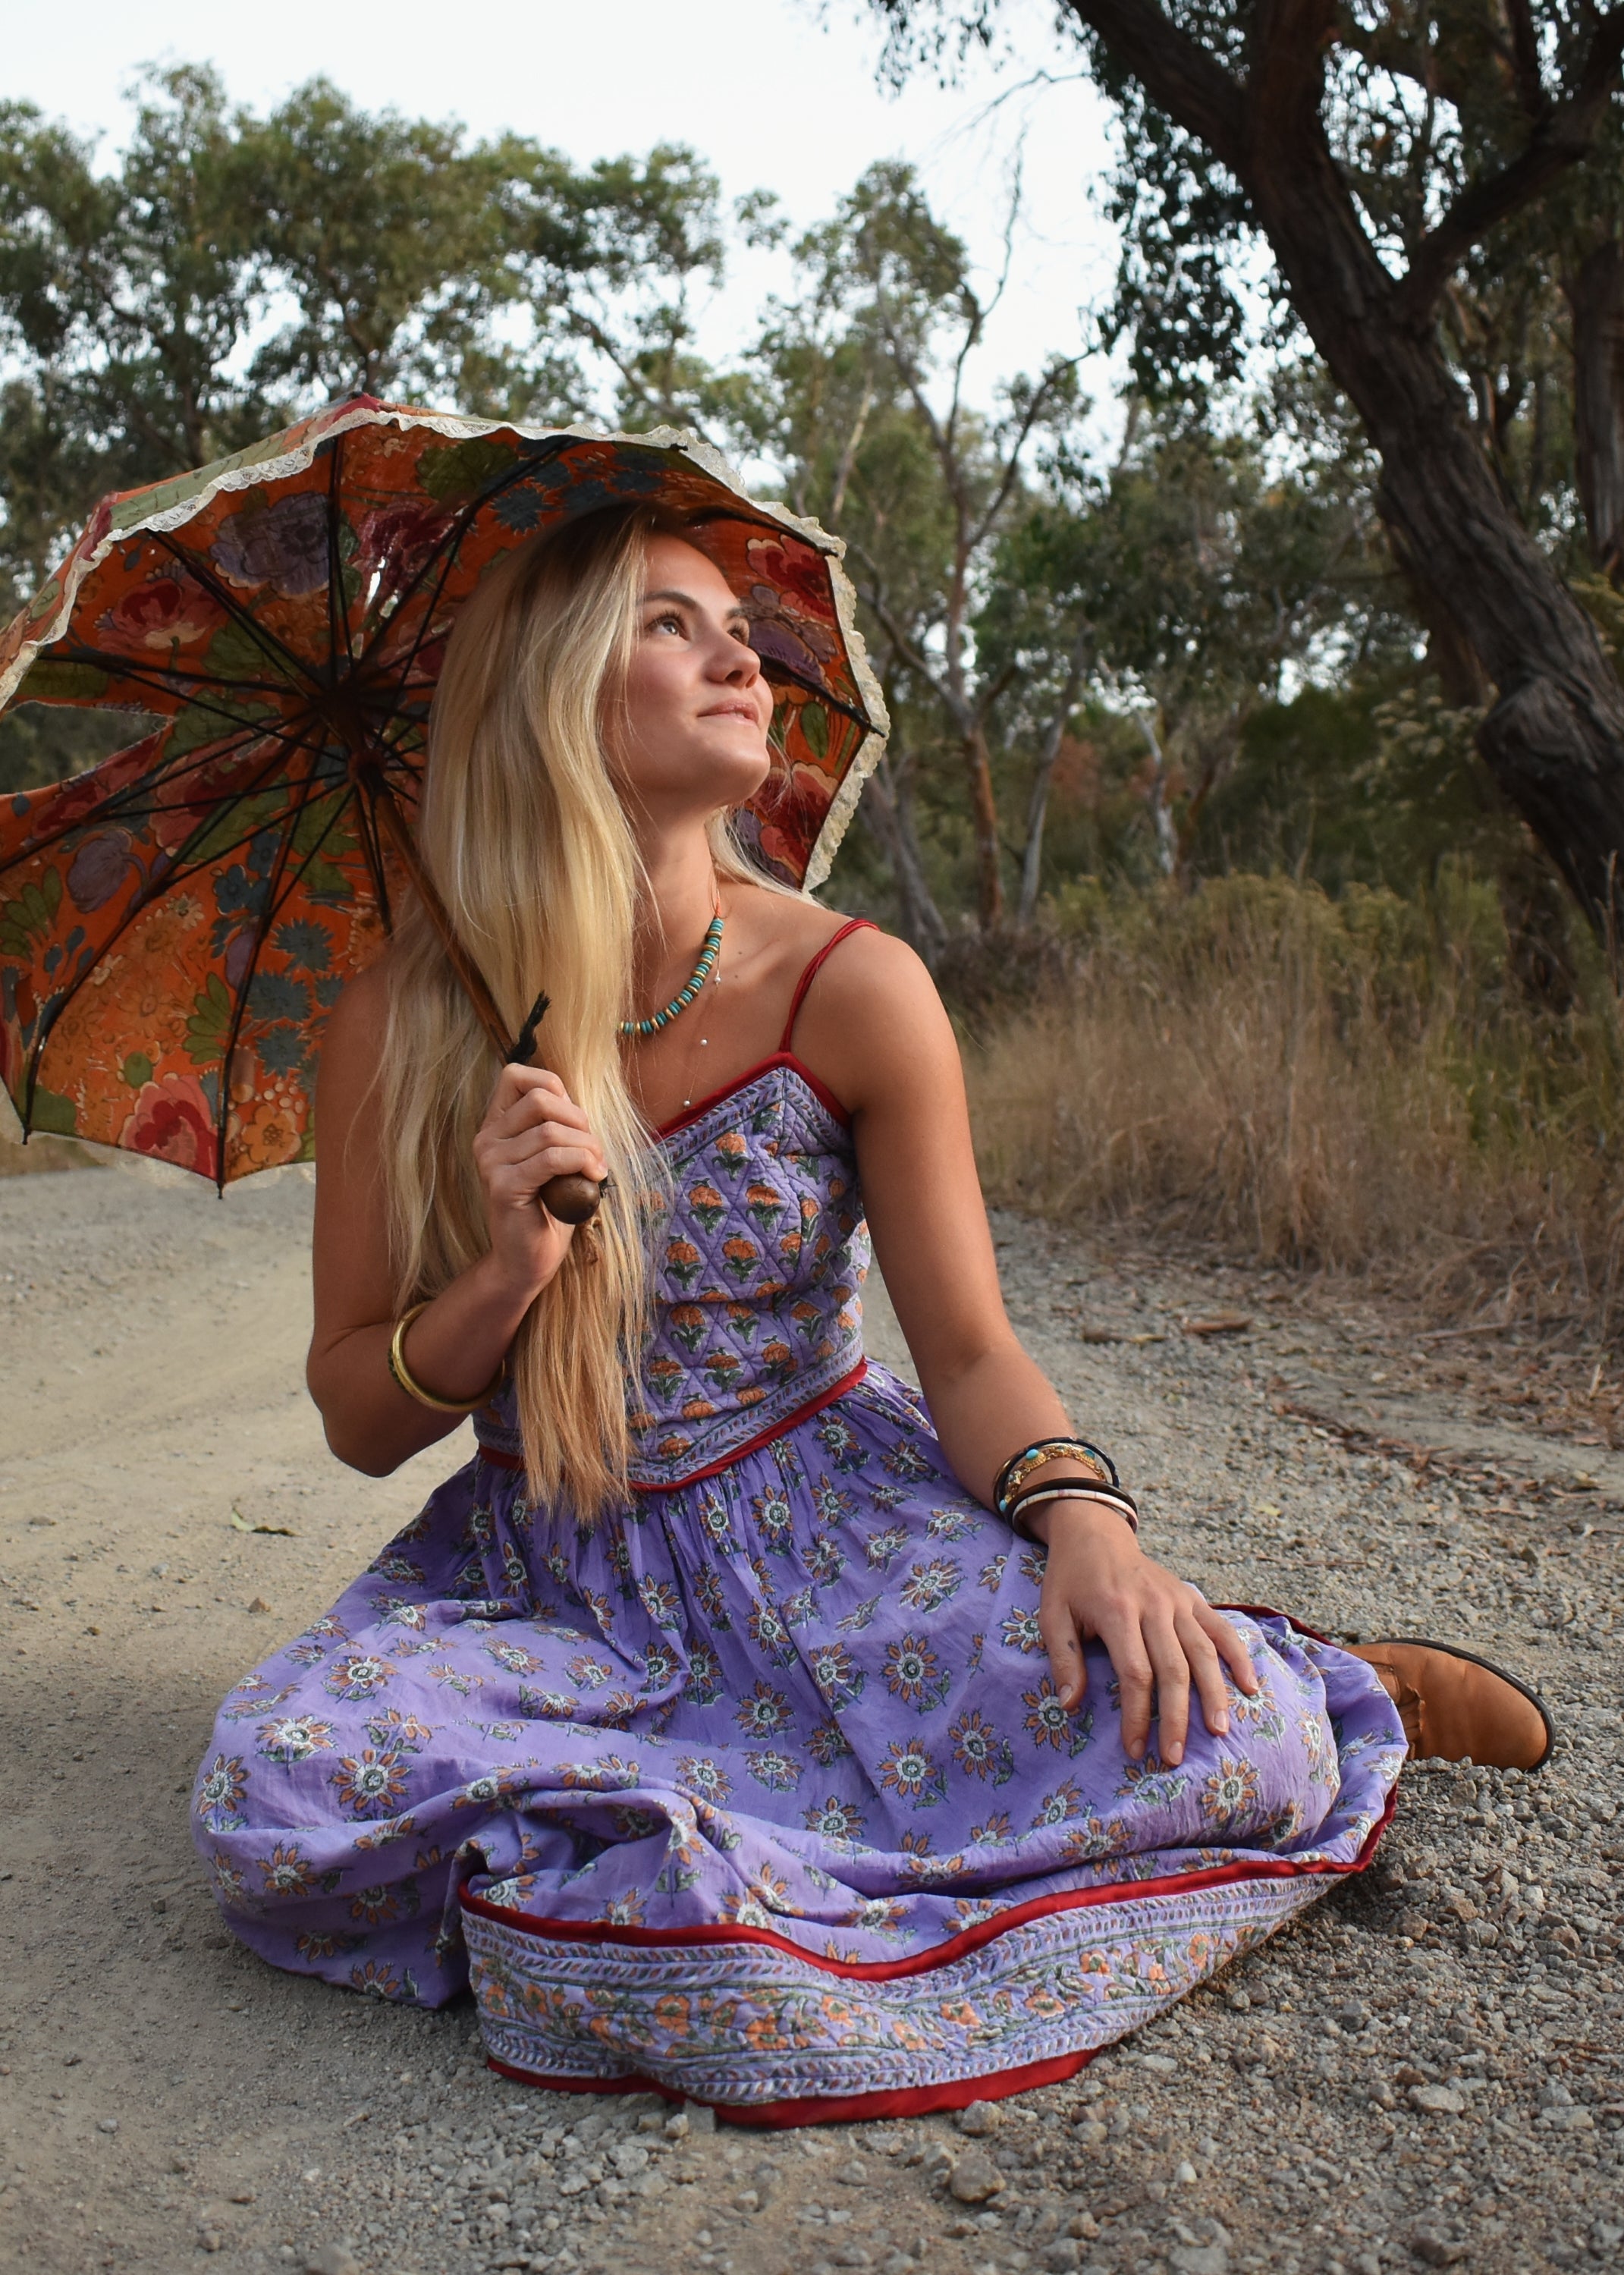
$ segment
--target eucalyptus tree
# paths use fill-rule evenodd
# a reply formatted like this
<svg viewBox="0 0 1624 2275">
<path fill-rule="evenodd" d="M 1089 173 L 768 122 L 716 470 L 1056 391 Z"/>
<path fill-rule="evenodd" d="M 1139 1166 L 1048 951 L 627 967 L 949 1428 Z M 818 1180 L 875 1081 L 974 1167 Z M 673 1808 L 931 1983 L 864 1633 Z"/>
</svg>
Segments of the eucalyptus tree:
<svg viewBox="0 0 1624 2275">
<path fill-rule="evenodd" d="M 972 628 L 981 584 L 997 541 L 1026 508 L 1025 471 L 1036 443 L 1067 430 L 1078 411 L 1075 359 L 1056 355 L 1036 378 L 1012 382 L 991 415 L 970 401 L 971 371 L 1004 280 L 981 291 L 965 244 L 934 216 L 910 167 L 890 161 L 870 168 L 827 223 L 796 246 L 800 292 L 774 308 L 758 351 L 759 444 L 781 465 L 792 501 L 839 526 L 888 689 L 897 699 L 900 755 L 878 783 L 880 822 L 890 836 L 900 895 L 916 935 L 940 932 L 911 820 L 910 737 L 934 713 L 933 741 L 951 753 L 970 828 L 977 919 L 984 931 L 998 927 L 1007 916 L 994 714 L 1009 681 L 980 669 Z"/>
<path fill-rule="evenodd" d="M 1552 249 L 1565 223 L 1575 252 L 1567 276 L 1580 335 L 1596 319 L 1575 399 L 1588 424 L 1581 444 L 1600 552 L 1609 559 L 1624 485 L 1624 291 L 1613 215 L 1624 9 L 1576 0 L 1060 0 L 1059 29 L 1117 105 L 1123 130 L 1114 207 L 1125 237 L 1118 314 L 1133 336 L 1137 381 L 1147 390 L 1202 392 L 1236 376 L 1246 364 L 1250 320 L 1237 277 L 1253 248 L 1267 247 L 1280 316 L 1303 328 L 1356 409 L 1381 461 L 1378 504 L 1424 617 L 1454 639 L 1491 696 L 1478 744 L 1499 783 L 1552 855 L 1595 927 L 1612 940 L 1624 918 L 1624 691 L 1594 627 L 1477 427 L 1450 325 L 1451 305 L 1477 263 L 1515 268 L 1520 242 Z M 873 0 L 892 27 L 895 67 L 993 34 L 1000 0 Z"/>
<path fill-rule="evenodd" d="M 520 135 L 472 140 L 459 126 L 363 110 L 324 79 L 313 79 L 264 117 L 230 105 L 212 71 L 182 66 L 144 81 L 128 147 L 104 170 L 94 147 L 26 103 L 0 104 L 0 353 L 6 373 L 0 457 L 0 573 L 26 591 L 100 491 L 157 479 L 227 453 L 306 411 L 359 391 L 430 401 L 472 412 L 553 419 L 601 412 L 645 424 L 726 406 L 725 390 L 692 353 L 692 298 L 699 283 L 721 273 L 725 236 L 715 180 L 692 153 L 674 145 L 578 169 L 555 151 Z M 742 226 L 765 226 L 757 205 L 746 200 Z"/>
<path fill-rule="evenodd" d="M 1388 572 L 1358 462 L 1300 432 L 1291 468 L 1270 465 L 1270 447 L 1283 416 L 1306 424 L 1290 388 L 1265 405 L 1250 405 L 1229 428 L 1197 426 L 1132 401 L 1116 463 L 1102 468 L 1061 453 L 1046 465 L 1046 493 L 1000 545 L 975 630 L 986 671 L 1008 676 L 1015 691 L 1006 724 L 1012 743 L 1024 742 L 1031 769 L 1019 912 L 1030 920 L 1039 891 L 1049 781 L 1074 714 L 1085 699 L 1132 719 L 1147 752 L 1146 809 L 1160 871 L 1184 877 L 1204 810 L 1234 764 L 1250 720 L 1292 677 L 1345 672 L 1356 661 L 1363 624 L 1388 604 Z"/>
</svg>

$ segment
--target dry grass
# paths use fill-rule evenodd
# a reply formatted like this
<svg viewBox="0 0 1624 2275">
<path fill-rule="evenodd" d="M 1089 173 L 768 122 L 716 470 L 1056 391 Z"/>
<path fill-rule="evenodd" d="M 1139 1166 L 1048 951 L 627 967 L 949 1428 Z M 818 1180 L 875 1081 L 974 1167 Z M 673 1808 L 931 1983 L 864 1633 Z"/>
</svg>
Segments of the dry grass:
<svg viewBox="0 0 1624 2275">
<path fill-rule="evenodd" d="M 1288 881 L 1240 877 L 1210 882 L 1187 899 L 1080 891 L 1054 912 L 1069 968 L 1033 1006 L 974 1024 L 967 1052 L 978 1150 L 989 1198 L 1061 1220 L 1155 1222 L 1252 1258 L 1374 1274 L 1421 1296 L 1440 1315 L 1567 1321 L 1604 1337 L 1624 1332 L 1624 1200 L 1615 1171 L 1624 1118 L 1624 1065 L 1615 1007 L 1598 965 L 1583 971 L 1578 998 L 1560 1017 L 1531 1005 L 1514 980 L 1510 947 L 1493 891 L 1456 874 L 1424 905 L 1364 890 L 1336 901 Z"/>
</svg>

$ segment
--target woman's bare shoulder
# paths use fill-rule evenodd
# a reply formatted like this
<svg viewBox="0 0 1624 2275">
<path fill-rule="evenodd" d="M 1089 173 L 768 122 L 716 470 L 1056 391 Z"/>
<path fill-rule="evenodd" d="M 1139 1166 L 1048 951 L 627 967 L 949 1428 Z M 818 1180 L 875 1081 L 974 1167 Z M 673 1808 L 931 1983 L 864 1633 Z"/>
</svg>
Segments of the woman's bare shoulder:
<svg viewBox="0 0 1624 2275">
<path fill-rule="evenodd" d="M 897 1088 L 923 1085 L 933 1093 L 945 1076 L 956 1080 L 957 1050 L 952 1030 L 927 967 L 908 943 L 870 925 L 849 934 L 819 967 L 796 1020 L 794 1047 L 797 1054 L 852 1110 L 871 1105 Z M 836 935 L 846 919 L 819 910 L 822 922 L 810 933 L 812 955 Z"/>
<path fill-rule="evenodd" d="M 894 1022 L 913 1023 L 923 1017 L 945 1023 L 945 1015 L 930 971 L 915 950 L 905 941 L 871 924 L 846 937 L 820 967 L 807 1005 L 818 1004 L 825 1018 L 881 1032 Z M 836 918 L 823 926 L 821 939 L 833 939 L 846 918 Z"/>
</svg>

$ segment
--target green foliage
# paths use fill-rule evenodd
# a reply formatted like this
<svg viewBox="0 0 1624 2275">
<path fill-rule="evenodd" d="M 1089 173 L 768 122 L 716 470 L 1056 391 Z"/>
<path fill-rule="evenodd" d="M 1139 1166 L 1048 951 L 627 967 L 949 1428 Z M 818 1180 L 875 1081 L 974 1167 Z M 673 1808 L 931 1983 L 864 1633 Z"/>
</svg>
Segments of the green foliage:
<svg viewBox="0 0 1624 2275">
<path fill-rule="evenodd" d="M 147 77 L 130 143 L 115 171 L 98 172 L 92 147 L 26 103 L 0 103 L 0 580 L 22 598 L 102 492 L 152 482 L 239 450 L 306 411 L 359 391 L 446 404 L 473 413 L 560 420 L 588 414 L 599 404 L 633 420 L 730 418 L 737 389 L 706 371 L 692 352 L 692 292 L 721 275 L 725 236 L 714 177 L 692 152 L 676 145 L 582 169 L 519 135 L 472 142 L 459 127 L 362 111 L 324 79 L 313 79 L 265 117 L 230 106 L 212 71 L 183 66 Z M 772 218 L 759 198 L 748 203 L 740 229 L 770 237 Z"/>
<path fill-rule="evenodd" d="M 85 770 L 140 738 L 153 723 L 143 714 L 72 709 L 43 703 L 23 702 L 0 715 L 0 797 L 38 788 Z"/>
</svg>

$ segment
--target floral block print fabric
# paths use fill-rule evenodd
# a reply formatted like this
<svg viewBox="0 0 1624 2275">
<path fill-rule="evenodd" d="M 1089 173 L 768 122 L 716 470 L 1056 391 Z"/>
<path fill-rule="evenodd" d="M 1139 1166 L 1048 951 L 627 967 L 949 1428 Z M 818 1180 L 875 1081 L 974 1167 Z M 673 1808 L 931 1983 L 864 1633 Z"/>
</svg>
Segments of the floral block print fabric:
<svg viewBox="0 0 1624 2275">
<path fill-rule="evenodd" d="M 696 535 L 739 595 L 776 703 L 771 736 L 780 760 L 740 823 L 761 865 L 792 885 L 820 882 L 883 741 L 885 708 L 866 662 L 836 539 L 777 506 L 757 506 L 715 451 L 670 429 L 639 437 L 468 419 L 358 397 L 199 472 L 104 499 L 67 559 L 0 639 L 0 700 L 117 707 L 158 722 L 147 737 L 77 780 L 0 801 L 0 1075 L 25 1124 L 168 1160 L 221 1183 L 312 1154 L 313 1069 L 325 1018 L 345 981 L 377 956 L 403 885 L 376 811 L 381 798 L 414 812 L 430 703 L 457 610 L 493 561 L 570 519 L 624 499 L 711 516 Z"/>
<path fill-rule="evenodd" d="M 491 2060 L 512 2075 L 582 2089 L 616 2079 L 792 2122 L 904 2100 L 916 2110 L 963 2102 L 965 2081 L 1039 2082 L 1076 2069 L 1078 2059 L 1133 2030 L 1236 1954 L 1262 1940 L 1322 1892 L 1324 1883 L 1297 1872 L 1268 1879 L 1252 1874 L 1216 1887 L 1190 1875 L 1154 1890 L 1058 1901 L 979 1942 L 964 1936 L 942 1947 L 927 1967 L 834 1970 L 765 1937 L 656 1947 L 540 1935 L 510 1910 L 470 1898 L 465 1904 L 474 1984 Z"/>
<path fill-rule="evenodd" d="M 1120 2036 L 1365 1859 L 1386 1818 L 1405 1747 L 1394 1709 L 1370 1668 L 1273 1614 L 1240 1617 L 1261 1687 L 1252 1700 L 1231 1688 L 1228 1736 L 1196 1729 L 1182 1765 L 1126 1758 L 1109 1659 L 1091 1648 L 1083 1710 L 1061 1708 L 1038 1632 L 1043 1551 L 1019 1542 L 956 1483 L 916 1394 L 872 1364 L 861 1380 L 739 1448 L 714 1474 L 660 1482 L 590 1531 L 527 1500 L 521 1473 L 483 1454 L 449 1480 L 325 1618 L 238 1686 L 224 1703 L 193 1800 L 197 1837 L 231 1927 L 268 1960 L 387 1997 L 438 2003 L 472 1979 L 493 2054 L 519 2073 L 580 2083 L 640 2077 L 755 2115 L 876 2105 L 866 2096 L 973 2097 Z M 829 1334 L 854 1307 L 862 1234 L 842 1122 L 791 1063 L 776 1062 L 674 1133 L 672 1234 L 714 1259 L 732 1203 L 706 1228 L 692 1219 L 722 1137 L 743 1141 L 737 1185 L 812 1199 L 794 1265 L 706 1308 L 689 1348 L 687 1315 L 710 1274 L 663 1274 L 653 1353 L 680 1353 L 684 1382 L 712 1385 L 704 1354 L 735 1348 L 753 1373 L 806 1285 Z M 805 1255 L 830 1262 L 825 1279 L 800 1277 Z M 735 1300 L 753 1309 L 753 1331 L 726 1316 Z M 762 1410 L 733 1402 L 729 1429 Z"/>
<path fill-rule="evenodd" d="M 718 1468 L 863 1371 L 860 1293 L 872 1255 L 857 1197 L 856 1164 L 844 1114 L 816 1091 L 791 1057 L 782 1054 L 742 1087 L 701 1107 L 665 1138 L 674 1206 L 655 1237 L 663 1295 L 642 1369 L 642 1397 L 632 1415 L 632 1482 L 642 1490 L 670 1485 Z M 515 1460 L 520 1440 L 510 1392 L 475 1422 L 481 1444 Z"/>
</svg>

